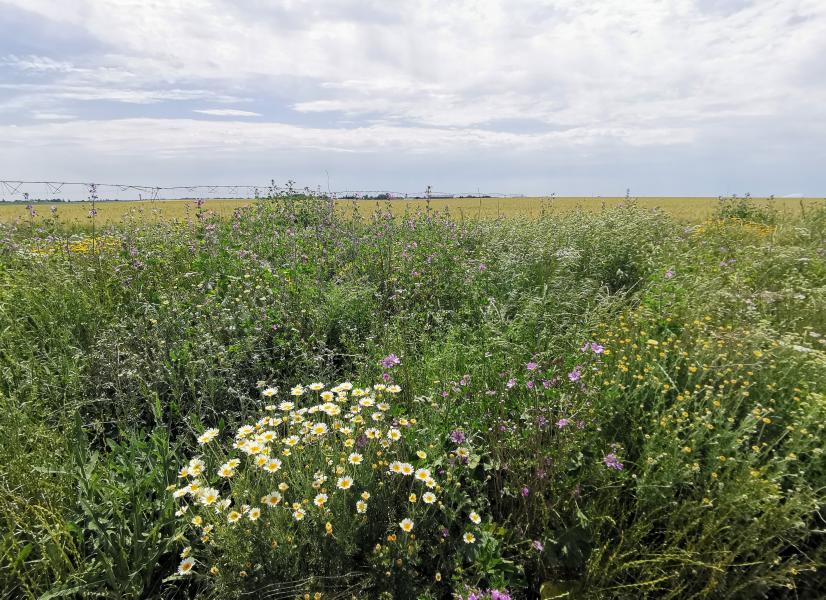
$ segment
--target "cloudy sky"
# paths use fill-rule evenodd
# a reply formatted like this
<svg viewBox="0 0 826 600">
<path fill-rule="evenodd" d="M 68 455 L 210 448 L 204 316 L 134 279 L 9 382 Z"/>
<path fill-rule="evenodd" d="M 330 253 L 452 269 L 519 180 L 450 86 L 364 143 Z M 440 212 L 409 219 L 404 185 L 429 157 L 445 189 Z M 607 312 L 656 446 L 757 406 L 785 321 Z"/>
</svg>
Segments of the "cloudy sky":
<svg viewBox="0 0 826 600">
<path fill-rule="evenodd" d="M 156 185 L 262 183 L 292 179 L 302 186 L 342 189 L 420 191 L 428 184 L 437 190 L 572 195 L 646 195 L 791 194 L 826 195 L 826 2 L 822 0 L 161 0 L 0 0 L 0 179 L 111 181 Z"/>
</svg>

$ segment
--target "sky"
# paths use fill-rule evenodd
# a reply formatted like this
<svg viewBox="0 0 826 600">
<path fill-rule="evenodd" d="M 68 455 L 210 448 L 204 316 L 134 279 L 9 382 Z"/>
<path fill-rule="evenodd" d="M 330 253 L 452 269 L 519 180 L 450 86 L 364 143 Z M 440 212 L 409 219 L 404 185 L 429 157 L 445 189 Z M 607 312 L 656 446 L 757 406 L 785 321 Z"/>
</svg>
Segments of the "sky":
<svg viewBox="0 0 826 600">
<path fill-rule="evenodd" d="M 559 195 L 710 195 L 732 194 L 825 196 L 826 187 L 826 1 L 822 0 L 105 0 L 0 0 L 0 179 L 121 182 L 145 185 L 264 184 L 272 180 L 327 190 L 384 190 L 415 193 L 430 185 L 435 191 Z"/>
</svg>

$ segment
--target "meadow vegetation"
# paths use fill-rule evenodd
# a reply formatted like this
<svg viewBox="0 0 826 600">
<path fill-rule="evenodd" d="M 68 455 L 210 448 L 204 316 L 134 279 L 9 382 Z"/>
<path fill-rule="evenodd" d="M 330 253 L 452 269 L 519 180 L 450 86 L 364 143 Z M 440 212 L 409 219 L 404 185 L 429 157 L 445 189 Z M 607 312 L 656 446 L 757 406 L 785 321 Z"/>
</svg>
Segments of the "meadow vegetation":
<svg viewBox="0 0 826 600">
<path fill-rule="evenodd" d="M 826 586 L 824 524 L 826 381 L 826 203 L 807 203 L 790 216 L 746 199 L 723 202 L 697 223 L 629 201 L 598 210 L 480 219 L 427 205 L 395 213 L 389 204 L 343 217 L 315 198 L 286 193 L 222 214 L 194 204 L 181 219 L 148 219 L 128 211 L 119 222 L 65 223 L 58 214 L 0 224 L 0 589 L 8 598 L 450 598 L 819 598 Z"/>
</svg>

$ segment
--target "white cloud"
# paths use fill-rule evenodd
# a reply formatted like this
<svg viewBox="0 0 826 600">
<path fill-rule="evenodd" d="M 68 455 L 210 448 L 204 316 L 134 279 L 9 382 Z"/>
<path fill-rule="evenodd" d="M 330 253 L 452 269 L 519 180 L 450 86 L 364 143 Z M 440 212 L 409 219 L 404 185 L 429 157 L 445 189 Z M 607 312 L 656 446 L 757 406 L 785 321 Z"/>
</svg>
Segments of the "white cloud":
<svg viewBox="0 0 826 600">
<path fill-rule="evenodd" d="M 6 56 L 0 57 L 0 65 L 12 67 L 24 71 L 68 73 L 84 71 L 78 68 L 70 62 L 56 60 L 49 57 L 33 55 L 19 56 L 12 54 Z"/>
<path fill-rule="evenodd" d="M 35 112 L 31 115 L 33 119 L 40 120 L 71 120 L 77 118 L 73 115 L 65 114 L 58 113 L 42 112 Z"/>
<path fill-rule="evenodd" d="M 625 128 L 587 127 L 540 133 L 514 133 L 475 128 L 404 127 L 395 125 L 379 124 L 341 128 L 320 128 L 269 122 L 211 121 L 192 119 L 154 119 L 144 118 L 95 121 L 79 120 L 63 123 L 49 123 L 0 127 L 0 137 L 11 143 L 29 146 L 53 145 L 127 156 L 141 156 L 147 152 L 160 151 L 170 154 L 181 154 L 195 150 L 244 155 L 257 151 L 300 149 L 310 149 L 343 152 L 376 153 L 392 150 L 413 153 L 442 152 L 466 148 L 489 149 L 506 148 L 510 151 L 552 151 L 560 145 L 586 147 L 593 144 L 612 144 L 626 142 L 634 146 L 679 144 L 690 140 L 690 132 L 675 128 L 639 130 Z"/>
<path fill-rule="evenodd" d="M 186 133 L 186 139 L 163 139 L 178 156 L 208 149 L 243 154 L 245 145 L 270 149 L 290 141 L 322 158 L 329 152 L 368 152 L 370 147 L 397 146 L 417 155 L 446 152 L 457 158 L 497 146 L 505 153 L 535 151 L 582 157 L 613 151 L 647 149 L 638 160 L 659 161 L 658 148 L 683 147 L 686 153 L 711 155 L 715 146 L 730 143 L 743 149 L 727 157 L 732 171 L 744 170 L 743 157 L 772 151 L 821 152 L 826 131 L 826 37 L 826 4 L 821 0 L 465 0 L 423 0 L 395 3 L 372 0 L 294 0 L 286 4 L 251 0 L 178 0 L 169 3 L 134 0 L 5 0 L 43 19 L 71 25 L 96 39 L 105 53 L 50 57 L 17 52 L 0 59 L 0 66 L 20 75 L 3 78 L 10 97 L 0 101 L 3 114 L 74 114 L 76 103 L 116 102 L 132 110 L 129 117 L 103 114 L 81 125 L 104 137 L 115 131 L 131 140 L 144 138 L 143 128 L 165 138 L 164 128 Z M 60 125 L 48 134 L 68 144 L 97 142 L 79 135 L 73 124 L 39 124 L 17 128 L 36 143 L 46 125 Z M 187 111 L 218 117 L 262 117 L 253 124 L 177 118 Z M 238 141 L 222 147 L 219 132 L 229 129 Z M 255 108 L 279 121 L 268 124 L 262 113 L 241 109 L 252 99 Z M 807 171 L 800 176 L 825 185 L 823 174 Z M 195 108 L 192 104 L 232 104 L 241 108 Z M 105 149 L 117 155 L 130 152 L 113 141 Z M 683 180 L 695 183 L 693 172 Z"/>
<path fill-rule="evenodd" d="M 235 109 L 195 109 L 193 112 L 214 116 L 243 117 L 258 117 L 263 116 L 259 113 Z"/>
</svg>

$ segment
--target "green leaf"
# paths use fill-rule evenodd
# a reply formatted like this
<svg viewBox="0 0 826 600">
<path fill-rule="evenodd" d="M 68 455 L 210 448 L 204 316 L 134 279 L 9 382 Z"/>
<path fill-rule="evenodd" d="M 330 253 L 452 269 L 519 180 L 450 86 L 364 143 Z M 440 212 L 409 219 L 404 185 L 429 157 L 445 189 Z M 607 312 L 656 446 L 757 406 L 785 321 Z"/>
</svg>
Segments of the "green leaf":
<svg viewBox="0 0 826 600">
<path fill-rule="evenodd" d="M 73 587 L 54 590 L 50 591 L 40 596 L 38 600 L 49 600 L 60 597 L 72 596 L 81 592 L 88 586 L 84 585 L 81 585 Z"/>
</svg>

